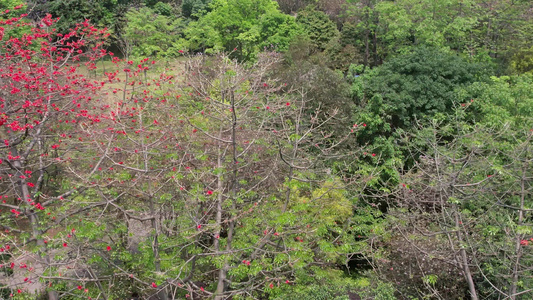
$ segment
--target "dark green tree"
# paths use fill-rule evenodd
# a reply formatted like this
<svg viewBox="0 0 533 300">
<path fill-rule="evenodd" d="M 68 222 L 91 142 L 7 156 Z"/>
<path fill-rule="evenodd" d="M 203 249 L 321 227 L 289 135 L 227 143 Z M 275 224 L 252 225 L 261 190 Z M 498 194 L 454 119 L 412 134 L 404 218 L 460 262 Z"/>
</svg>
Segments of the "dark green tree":
<svg viewBox="0 0 533 300">
<path fill-rule="evenodd" d="M 89 20 L 98 27 L 106 27 L 114 30 L 117 20 L 115 13 L 115 8 L 117 7 L 118 1 L 114 0 L 92 1 L 74 0 L 55 0 L 53 1 L 36 1 L 34 10 L 41 12 L 42 15 L 49 13 L 54 17 L 59 17 L 60 19 L 56 26 L 60 32 L 65 32 L 75 24 L 83 22 L 85 20 Z"/>
<path fill-rule="evenodd" d="M 309 37 L 312 43 L 318 50 L 323 51 L 328 43 L 333 39 L 339 35 L 339 33 L 334 22 L 331 21 L 327 15 L 323 12 L 316 10 L 313 6 L 308 6 L 307 8 L 299 12 L 296 21 L 301 24 L 304 30 Z"/>
<path fill-rule="evenodd" d="M 426 120 L 440 113 L 444 114 L 452 112 L 456 103 L 465 100 L 458 98 L 457 89 L 479 81 L 485 81 L 481 66 L 470 62 L 456 55 L 425 47 L 421 47 L 408 54 L 399 56 L 364 75 L 357 84 L 361 83 L 365 95 L 357 102 L 365 109 L 360 119 L 368 124 L 376 125 L 372 131 L 373 134 L 382 134 L 398 128 L 408 129 L 415 121 Z"/>
<path fill-rule="evenodd" d="M 165 3 L 160 1 L 155 4 L 154 3 L 153 9 L 157 14 L 167 16 L 171 16 L 173 12 L 173 7 L 169 3 Z"/>
<path fill-rule="evenodd" d="M 183 0 L 181 7 L 182 11 L 182 15 L 187 18 L 192 18 L 196 19 L 203 13 L 208 11 L 211 0 Z"/>
</svg>

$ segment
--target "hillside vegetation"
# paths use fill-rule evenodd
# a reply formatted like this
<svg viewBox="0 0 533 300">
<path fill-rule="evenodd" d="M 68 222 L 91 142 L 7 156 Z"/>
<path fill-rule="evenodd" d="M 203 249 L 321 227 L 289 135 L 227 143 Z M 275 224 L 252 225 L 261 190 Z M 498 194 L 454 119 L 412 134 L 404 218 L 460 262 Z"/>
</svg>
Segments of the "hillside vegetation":
<svg viewBox="0 0 533 300">
<path fill-rule="evenodd" d="M 0 299 L 292 299 L 296 300 L 401 299 L 532 299 L 533 293 L 533 2 L 526 0 L 133 0 L 82 1 L 78 0 L 0 0 Z"/>
</svg>

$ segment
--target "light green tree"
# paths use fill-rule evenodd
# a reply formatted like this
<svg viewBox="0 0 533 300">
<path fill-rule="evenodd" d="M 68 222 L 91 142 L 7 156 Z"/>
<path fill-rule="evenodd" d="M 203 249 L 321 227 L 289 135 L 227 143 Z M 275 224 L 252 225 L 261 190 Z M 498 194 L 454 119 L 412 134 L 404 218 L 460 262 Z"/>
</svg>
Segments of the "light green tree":
<svg viewBox="0 0 533 300">
<path fill-rule="evenodd" d="M 184 30 L 184 21 L 180 18 L 174 18 L 156 13 L 151 9 L 147 7 L 137 9 L 130 9 L 126 15 L 127 23 L 122 36 L 122 41 L 127 53 L 131 52 L 132 55 L 146 57 L 152 56 L 163 57 L 173 57 L 178 56 L 183 49 L 178 42 Z"/>
<path fill-rule="evenodd" d="M 190 23 L 186 31 L 186 42 L 191 50 L 209 53 L 221 51 L 231 52 L 233 57 L 243 61 L 255 58 L 256 54 L 266 47 L 281 51 L 286 50 L 292 37 L 303 32 L 292 17 L 281 13 L 276 2 L 271 0 L 214 0 L 210 5 L 211 10 L 197 21 Z"/>
</svg>

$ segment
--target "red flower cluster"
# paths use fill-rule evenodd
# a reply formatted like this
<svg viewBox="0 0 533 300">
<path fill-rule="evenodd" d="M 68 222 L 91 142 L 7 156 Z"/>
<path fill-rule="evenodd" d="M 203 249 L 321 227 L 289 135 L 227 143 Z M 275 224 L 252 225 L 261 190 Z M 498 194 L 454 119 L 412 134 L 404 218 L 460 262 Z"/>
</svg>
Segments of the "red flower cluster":
<svg viewBox="0 0 533 300">
<path fill-rule="evenodd" d="M 520 245 L 524 246 L 528 246 L 531 240 L 531 242 L 533 242 L 533 238 L 532 238 L 529 240 L 525 239 L 520 241 Z"/>
</svg>

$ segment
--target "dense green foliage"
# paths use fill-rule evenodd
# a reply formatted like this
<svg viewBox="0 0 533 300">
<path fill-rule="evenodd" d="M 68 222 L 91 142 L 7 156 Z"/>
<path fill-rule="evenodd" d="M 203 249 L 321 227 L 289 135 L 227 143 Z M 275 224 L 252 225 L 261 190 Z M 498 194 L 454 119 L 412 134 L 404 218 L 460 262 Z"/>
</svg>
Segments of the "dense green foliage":
<svg viewBox="0 0 533 300">
<path fill-rule="evenodd" d="M 73 24 L 81 22 L 87 19 L 101 27 L 113 28 L 117 20 L 116 16 L 114 14 L 114 10 L 117 4 L 117 0 L 95 1 L 87 1 L 79 0 L 69 1 L 47 1 L 43 3 L 37 2 L 38 6 L 34 8 L 34 9 L 43 13 L 49 13 L 58 18 L 62 21 L 56 24 L 59 31 L 66 32 L 70 29 Z"/>
<path fill-rule="evenodd" d="M 196 18 L 198 17 L 204 13 L 209 9 L 209 6 L 210 0 L 183 0 L 182 3 L 181 8 L 183 16 L 187 18 Z"/>
<path fill-rule="evenodd" d="M 36 0 L 0 0 L 0 159 L 0 274 L 0 297 L 64 299 L 369 299 L 531 299 L 533 292 L 533 2 L 524 0 L 113 0 L 98 1 Z"/>
<path fill-rule="evenodd" d="M 312 42 L 313 46 L 317 48 L 319 51 L 323 51 L 326 47 L 329 42 L 336 37 L 339 33 L 335 25 L 324 12 L 318 11 L 311 6 L 299 12 L 296 21 L 301 24 L 308 37 Z"/>
<path fill-rule="evenodd" d="M 197 21 L 190 23 L 186 33 L 188 48 L 193 51 L 202 51 L 210 54 L 219 51 L 232 52 L 232 56 L 241 60 L 251 60 L 263 49 L 276 49 L 280 51 L 286 50 L 292 38 L 301 31 L 293 18 L 280 12 L 275 1 L 269 0 L 215 0 L 210 3 L 210 11 Z"/>
<path fill-rule="evenodd" d="M 465 100 L 459 98 L 457 90 L 473 83 L 485 81 L 480 67 L 455 55 L 429 48 L 423 47 L 414 49 L 411 53 L 398 56 L 358 78 L 356 84 L 361 86 L 362 94 L 356 96 L 357 100 L 371 115 L 361 116 L 362 120 L 373 126 L 370 133 L 374 135 L 392 131 L 398 128 L 409 128 L 416 121 L 422 121 L 431 119 L 437 114 L 445 115 L 453 112 L 457 105 Z"/>
<path fill-rule="evenodd" d="M 126 15 L 126 20 L 127 24 L 122 35 L 122 41 L 127 53 L 137 57 L 173 57 L 178 56 L 180 47 L 178 43 L 183 34 L 184 28 L 183 20 L 179 18 L 175 19 L 164 14 L 158 14 L 155 9 L 153 10 L 147 7 L 143 7 L 139 9 L 130 9 Z"/>
</svg>

